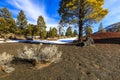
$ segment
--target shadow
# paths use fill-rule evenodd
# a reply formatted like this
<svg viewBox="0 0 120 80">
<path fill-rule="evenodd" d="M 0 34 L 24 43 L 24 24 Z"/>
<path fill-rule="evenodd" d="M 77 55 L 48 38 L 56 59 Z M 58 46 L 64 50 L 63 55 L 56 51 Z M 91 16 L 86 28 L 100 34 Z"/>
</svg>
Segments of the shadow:
<svg viewBox="0 0 120 80">
<path fill-rule="evenodd" d="M 58 40 L 61 42 L 69 42 L 70 43 L 74 41 L 72 40 Z"/>
<path fill-rule="evenodd" d="M 14 57 L 13 61 L 10 63 L 15 64 L 32 64 L 33 62 L 33 60 L 24 59 L 16 57 Z"/>
<path fill-rule="evenodd" d="M 105 44 L 120 44 L 120 38 L 106 38 L 104 39 L 94 39 L 95 44 L 96 43 Z"/>
</svg>

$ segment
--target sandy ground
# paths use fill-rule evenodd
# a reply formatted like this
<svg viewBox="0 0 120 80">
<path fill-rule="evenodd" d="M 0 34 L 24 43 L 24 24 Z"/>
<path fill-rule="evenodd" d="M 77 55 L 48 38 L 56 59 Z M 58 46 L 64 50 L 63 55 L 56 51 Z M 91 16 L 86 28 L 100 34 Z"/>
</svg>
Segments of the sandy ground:
<svg viewBox="0 0 120 80">
<path fill-rule="evenodd" d="M 3 73 L 5 72 L 0 71 L 0 80 L 120 80 L 120 45 L 118 44 L 96 44 L 95 46 L 87 47 L 80 47 L 73 45 L 56 45 L 59 47 L 59 51 L 62 51 L 63 55 L 62 56 L 62 60 L 58 63 L 54 64 L 56 63 L 51 64 L 50 66 L 37 71 L 30 68 L 30 67 L 34 66 L 30 63 L 26 62 L 22 62 L 16 61 L 12 62 L 12 66 L 16 68 L 15 72 L 8 74 Z M 25 43 L 1 43 L 0 46 L 0 53 L 5 52 L 15 55 L 16 55 L 18 49 L 22 49 L 25 46 L 33 47 L 33 44 Z M 44 47 L 49 45 L 45 44 L 47 45 L 43 45 Z M 36 45 L 38 45 L 37 43 Z"/>
</svg>

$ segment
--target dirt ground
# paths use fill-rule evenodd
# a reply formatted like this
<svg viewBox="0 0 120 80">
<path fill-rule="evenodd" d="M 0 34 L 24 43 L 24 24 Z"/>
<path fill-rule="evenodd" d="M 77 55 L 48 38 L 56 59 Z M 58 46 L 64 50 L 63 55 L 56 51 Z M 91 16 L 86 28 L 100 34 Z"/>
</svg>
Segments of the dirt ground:
<svg viewBox="0 0 120 80">
<path fill-rule="evenodd" d="M 0 80 L 120 80 L 120 45 L 118 44 L 96 44 L 95 46 L 87 47 L 80 47 L 73 45 L 56 45 L 59 47 L 59 51 L 62 51 L 63 55 L 62 56 L 62 60 L 58 63 L 54 63 L 52 64 L 48 67 L 38 70 L 37 71 L 30 68 L 30 67 L 34 66 L 30 63 L 26 62 L 22 62 L 16 61 L 12 62 L 12 66 L 15 67 L 16 70 L 12 73 L 8 74 L 3 73 L 5 72 L 0 71 Z M 25 43 L 2 43 L 4 44 L 0 44 L 0 53 L 5 52 L 16 55 L 18 49 L 22 49 L 25 45 L 26 46 L 32 47 L 33 44 Z M 45 46 L 50 46 L 48 45 L 42 45 Z M 38 45 L 37 43 L 36 45 Z"/>
</svg>

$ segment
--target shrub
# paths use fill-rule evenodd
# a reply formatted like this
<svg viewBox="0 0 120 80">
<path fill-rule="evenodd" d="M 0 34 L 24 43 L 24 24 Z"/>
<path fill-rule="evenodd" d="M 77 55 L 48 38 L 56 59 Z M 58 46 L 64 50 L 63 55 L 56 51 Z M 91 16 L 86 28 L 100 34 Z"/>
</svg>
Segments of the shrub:
<svg viewBox="0 0 120 80">
<path fill-rule="evenodd" d="M 32 60 L 36 59 L 37 55 L 38 57 L 39 51 L 41 48 L 42 44 L 38 45 L 40 46 L 35 46 L 32 48 L 28 48 L 26 45 L 23 50 L 24 51 L 18 50 L 18 58 L 20 58 L 29 60 L 33 59 Z"/>
<path fill-rule="evenodd" d="M 48 61 L 53 62 L 55 63 L 61 59 L 62 52 L 58 52 L 58 46 L 57 48 L 54 44 L 53 46 L 45 47 L 45 48 L 41 50 L 41 52 L 38 56 L 38 60 L 43 61 L 45 61 L 50 62 Z"/>
<path fill-rule="evenodd" d="M 5 51 L 4 53 L 0 54 L 0 66 L 1 70 L 6 71 L 4 72 L 9 73 L 15 70 L 13 69 L 15 68 L 9 67 L 10 62 L 13 60 L 13 55 L 8 54 L 7 55 Z"/>
<path fill-rule="evenodd" d="M 0 55 L 0 65 L 5 65 L 9 63 L 13 60 L 13 56 L 9 54 L 5 54 L 7 53 L 5 52 L 1 54 Z"/>
<path fill-rule="evenodd" d="M 24 59 L 30 59 L 28 60 L 33 59 L 34 59 L 35 55 L 35 51 L 34 53 L 35 50 L 32 48 L 29 49 L 29 48 L 25 46 L 23 50 L 23 51 L 18 54 L 18 57 Z"/>
<path fill-rule="evenodd" d="M 34 48 L 30 48 L 24 47 L 24 50 L 20 53 L 18 55 L 19 58 L 30 60 L 33 60 L 36 68 L 39 69 L 43 67 L 45 67 L 45 65 L 50 65 L 48 64 L 59 62 L 57 61 L 61 60 L 61 58 L 62 52 L 60 52 L 58 51 L 58 47 L 54 45 L 50 45 L 49 47 L 42 48 L 42 44 L 41 43 L 38 47 L 36 46 L 32 47 Z"/>
</svg>

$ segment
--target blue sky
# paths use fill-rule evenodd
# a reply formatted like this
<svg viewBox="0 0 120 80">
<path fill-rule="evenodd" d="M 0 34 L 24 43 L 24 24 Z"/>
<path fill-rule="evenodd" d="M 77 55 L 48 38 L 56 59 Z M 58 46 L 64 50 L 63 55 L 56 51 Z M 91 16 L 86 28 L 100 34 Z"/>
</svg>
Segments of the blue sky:
<svg viewBox="0 0 120 80">
<path fill-rule="evenodd" d="M 57 11 L 59 7 L 59 1 L 61 0 L 0 0 L 0 8 L 7 7 L 10 11 L 11 12 L 14 19 L 16 19 L 17 16 L 20 10 L 22 9 L 25 13 L 27 17 L 27 19 L 29 22 L 30 23 L 36 24 L 36 23 L 38 16 L 42 15 L 44 18 L 46 22 L 46 25 L 49 27 L 53 26 L 54 27 L 58 26 L 59 19 L 60 19 L 59 15 Z M 120 21 L 120 4 L 119 6 L 120 0 L 105 0 L 105 3 L 103 7 L 106 8 L 110 9 L 109 10 L 109 11 L 108 15 L 100 22 L 102 22 L 104 27 L 108 26 L 109 25 Z M 98 28 L 99 24 L 95 24 L 97 25 L 94 25 L 93 29 L 95 32 Z"/>
</svg>

